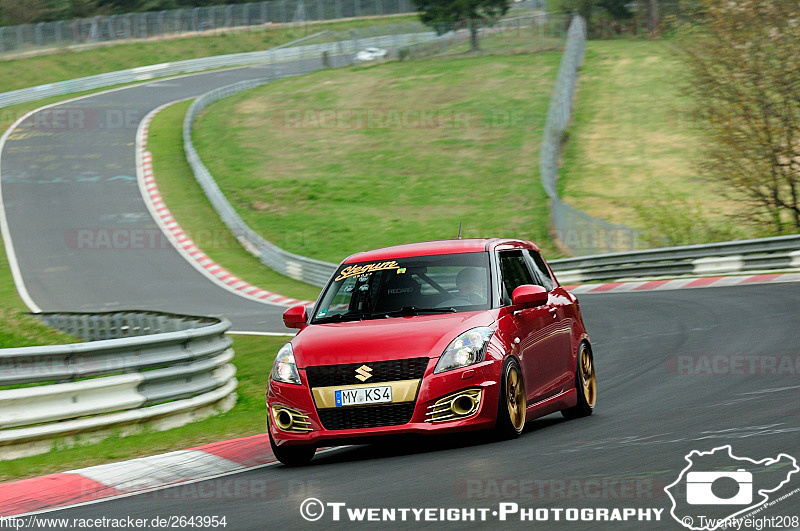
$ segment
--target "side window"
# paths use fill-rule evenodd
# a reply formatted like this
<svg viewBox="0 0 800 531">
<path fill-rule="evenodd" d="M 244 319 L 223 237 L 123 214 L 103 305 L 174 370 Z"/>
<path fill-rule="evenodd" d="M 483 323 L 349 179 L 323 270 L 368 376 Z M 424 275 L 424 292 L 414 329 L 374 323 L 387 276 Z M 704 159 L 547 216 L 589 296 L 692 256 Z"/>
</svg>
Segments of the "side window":
<svg viewBox="0 0 800 531">
<path fill-rule="evenodd" d="M 538 284 L 544 287 L 549 291 L 553 289 L 555 284 L 549 273 L 549 271 L 542 258 L 538 252 L 531 250 L 526 252 L 529 259 L 529 264 L 537 278 L 537 284 Z"/>
<path fill-rule="evenodd" d="M 534 281 L 525 259 L 521 251 L 505 251 L 499 253 L 499 257 L 503 291 L 502 296 L 502 304 L 507 305 L 511 303 L 511 295 L 516 287 L 525 284 L 533 284 Z"/>
</svg>

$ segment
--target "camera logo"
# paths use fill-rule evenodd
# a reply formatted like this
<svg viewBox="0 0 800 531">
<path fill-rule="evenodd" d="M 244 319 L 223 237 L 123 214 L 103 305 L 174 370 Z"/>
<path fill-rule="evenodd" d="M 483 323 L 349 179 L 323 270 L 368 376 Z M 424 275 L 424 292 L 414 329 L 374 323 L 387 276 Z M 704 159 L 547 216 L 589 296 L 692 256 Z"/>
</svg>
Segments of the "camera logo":
<svg viewBox="0 0 800 531">
<path fill-rule="evenodd" d="M 740 468 L 735 472 L 688 472 L 686 480 L 686 499 L 688 504 L 695 505 L 748 505 L 752 503 L 753 497 L 753 474 Z M 728 481 L 738 484 L 738 492 L 731 497 L 722 497 L 715 494 L 713 490 L 713 485 Z"/>
<path fill-rule="evenodd" d="M 693 450 L 684 457 L 686 465 L 675 480 L 664 489 L 672 504 L 670 515 L 685 528 L 695 531 L 711 531 L 738 526 L 743 518 L 769 508 L 799 491 L 798 484 L 800 469 L 794 457 L 784 453 L 758 460 L 734 455 L 730 444 L 707 451 Z"/>
</svg>

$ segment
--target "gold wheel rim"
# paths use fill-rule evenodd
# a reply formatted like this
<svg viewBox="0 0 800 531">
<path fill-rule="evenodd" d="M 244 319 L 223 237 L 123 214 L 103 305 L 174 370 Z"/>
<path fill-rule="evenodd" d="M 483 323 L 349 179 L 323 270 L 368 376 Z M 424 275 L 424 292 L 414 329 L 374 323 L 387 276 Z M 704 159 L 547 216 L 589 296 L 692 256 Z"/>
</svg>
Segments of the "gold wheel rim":
<svg viewBox="0 0 800 531">
<path fill-rule="evenodd" d="M 515 366 L 508 369 L 506 379 L 506 390 L 508 413 L 513 427 L 519 434 L 522 430 L 525 423 L 526 401 L 523 382 L 518 369 Z"/>
<path fill-rule="evenodd" d="M 593 408 L 596 401 L 596 377 L 592 357 L 588 349 L 583 346 L 581 353 L 580 371 L 583 390 L 585 400 L 589 407 Z"/>
</svg>

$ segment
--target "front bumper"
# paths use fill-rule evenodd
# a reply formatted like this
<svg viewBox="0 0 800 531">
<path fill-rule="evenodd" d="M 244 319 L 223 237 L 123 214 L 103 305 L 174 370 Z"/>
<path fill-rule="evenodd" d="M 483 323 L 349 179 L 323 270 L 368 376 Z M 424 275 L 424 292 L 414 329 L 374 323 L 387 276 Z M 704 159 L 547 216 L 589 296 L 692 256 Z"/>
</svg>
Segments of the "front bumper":
<svg viewBox="0 0 800 531">
<path fill-rule="evenodd" d="M 414 400 L 382 406 L 357 406 L 319 409 L 304 373 L 301 369 L 301 385 L 286 384 L 270 380 L 266 395 L 268 427 L 276 445 L 319 445 L 336 441 L 344 442 L 368 439 L 381 436 L 457 432 L 492 428 L 495 424 L 500 390 L 499 382 L 502 362 L 494 359 L 488 359 L 478 364 L 438 374 L 432 374 L 437 359 L 431 359 L 421 380 Z M 480 401 L 475 412 L 464 418 L 439 422 L 425 422 L 432 417 L 426 413 L 442 398 L 467 389 L 480 390 Z M 365 415 L 400 415 L 404 420 L 412 410 L 410 421 L 392 425 L 350 428 L 346 426 L 347 422 L 334 421 L 330 419 L 339 415 L 354 416 L 364 421 Z M 287 425 L 275 416 L 283 408 L 287 408 L 306 416 L 308 429 L 301 432 L 286 431 L 278 426 Z M 371 382 L 367 385 L 387 385 L 386 382 Z M 332 424 L 343 429 L 331 429 Z M 388 421 L 384 417 L 381 422 Z"/>
</svg>

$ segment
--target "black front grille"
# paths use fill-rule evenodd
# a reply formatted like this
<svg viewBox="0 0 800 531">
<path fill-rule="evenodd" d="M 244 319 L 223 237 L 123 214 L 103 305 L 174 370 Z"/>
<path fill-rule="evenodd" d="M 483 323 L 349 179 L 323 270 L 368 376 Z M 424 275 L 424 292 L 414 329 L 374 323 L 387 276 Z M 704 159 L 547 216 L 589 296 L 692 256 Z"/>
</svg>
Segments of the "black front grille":
<svg viewBox="0 0 800 531">
<path fill-rule="evenodd" d="M 356 407 L 343 407 L 318 410 L 320 419 L 324 427 L 329 430 L 336 430 L 368 428 L 405 424 L 410 421 L 414 411 L 414 401 L 409 403 Z"/>
<path fill-rule="evenodd" d="M 305 372 L 311 388 L 339 385 L 364 384 L 375 382 L 383 382 L 416 379 L 421 379 L 428 364 L 428 357 L 375 362 L 306 367 Z M 372 369 L 370 373 L 372 376 L 364 382 L 356 378 L 356 370 L 363 365 L 367 365 Z"/>
</svg>

